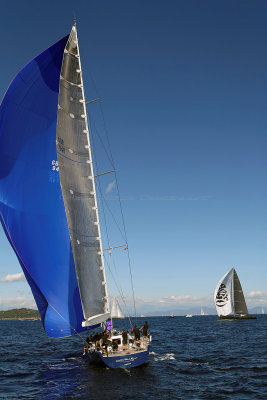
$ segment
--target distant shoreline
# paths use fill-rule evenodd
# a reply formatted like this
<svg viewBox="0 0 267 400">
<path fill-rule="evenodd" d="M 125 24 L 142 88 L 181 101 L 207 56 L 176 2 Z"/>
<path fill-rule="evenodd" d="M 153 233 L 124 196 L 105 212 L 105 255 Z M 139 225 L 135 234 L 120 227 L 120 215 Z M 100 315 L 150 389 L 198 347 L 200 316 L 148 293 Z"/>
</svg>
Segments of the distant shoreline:
<svg viewBox="0 0 267 400">
<path fill-rule="evenodd" d="M 2 318 L 0 316 L 0 321 L 3 320 L 41 320 L 41 318 L 39 317 L 18 317 Z"/>
<path fill-rule="evenodd" d="M 38 310 L 29 309 L 25 308 L 19 308 L 21 309 L 1 310 L 0 313 L 0 320 L 40 320 L 41 318 Z"/>
</svg>

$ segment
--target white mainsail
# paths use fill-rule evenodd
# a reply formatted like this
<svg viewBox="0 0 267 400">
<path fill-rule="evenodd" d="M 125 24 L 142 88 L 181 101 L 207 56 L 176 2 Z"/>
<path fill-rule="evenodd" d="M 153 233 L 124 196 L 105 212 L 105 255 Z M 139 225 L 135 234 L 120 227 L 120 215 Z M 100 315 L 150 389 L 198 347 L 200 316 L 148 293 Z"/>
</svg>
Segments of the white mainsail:
<svg viewBox="0 0 267 400">
<path fill-rule="evenodd" d="M 83 326 L 90 326 L 105 321 L 110 315 L 107 294 L 107 290 L 97 204 L 90 143 L 85 100 L 76 24 L 74 24 L 64 51 L 64 55 L 61 70 L 58 103 L 57 134 L 57 150 L 60 179 L 73 253 L 84 318 Z"/>
<path fill-rule="evenodd" d="M 111 310 L 111 318 L 124 318 L 124 314 L 123 314 L 118 301 L 116 297 L 114 297 L 113 300 L 113 302 Z"/>
<path fill-rule="evenodd" d="M 232 287 L 233 277 L 233 273 L 234 269 L 233 268 L 225 274 L 221 279 L 216 287 L 214 294 L 214 300 L 216 307 L 217 314 L 220 316 L 221 315 L 225 316 L 228 315 L 234 311 L 233 304 Z"/>
</svg>

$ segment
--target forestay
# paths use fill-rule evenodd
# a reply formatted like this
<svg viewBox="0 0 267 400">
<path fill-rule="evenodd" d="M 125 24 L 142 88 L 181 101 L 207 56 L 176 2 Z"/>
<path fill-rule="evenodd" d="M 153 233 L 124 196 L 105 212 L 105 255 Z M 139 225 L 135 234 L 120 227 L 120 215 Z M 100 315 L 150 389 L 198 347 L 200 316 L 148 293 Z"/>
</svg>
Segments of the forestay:
<svg viewBox="0 0 267 400">
<path fill-rule="evenodd" d="M 91 154 L 88 126 L 78 42 L 76 27 L 74 24 L 65 48 L 60 76 L 57 125 L 57 147 L 60 181 L 65 207 L 75 265 L 84 316 L 83 326 L 88 326 L 105 321 L 109 316 L 107 293 L 104 265 L 96 197 L 93 168 Z"/>
</svg>

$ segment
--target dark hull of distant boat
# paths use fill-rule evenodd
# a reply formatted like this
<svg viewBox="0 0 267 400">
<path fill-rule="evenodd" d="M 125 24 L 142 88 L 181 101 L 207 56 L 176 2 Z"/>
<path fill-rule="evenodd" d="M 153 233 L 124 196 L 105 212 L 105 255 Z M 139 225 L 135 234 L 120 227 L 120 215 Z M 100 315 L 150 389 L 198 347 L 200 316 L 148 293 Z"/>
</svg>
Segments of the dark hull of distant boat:
<svg viewBox="0 0 267 400">
<path fill-rule="evenodd" d="M 137 367 L 147 362 L 149 354 L 149 350 L 150 346 L 148 346 L 147 350 L 139 351 L 135 353 L 127 354 L 121 354 L 117 356 L 111 356 L 109 357 L 103 356 L 101 352 L 92 352 L 87 354 L 86 356 L 90 363 L 99 365 L 100 366 L 107 366 L 110 368 L 128 368 Z"/>
<path fill-rule="evenodd" d="M 243 320 L 252 319 L 256 319 L 256 316 L 250 315 L 229 315 L 227 316 L 219 316 L 219 319 L 222 320 Z"/>
</svg>

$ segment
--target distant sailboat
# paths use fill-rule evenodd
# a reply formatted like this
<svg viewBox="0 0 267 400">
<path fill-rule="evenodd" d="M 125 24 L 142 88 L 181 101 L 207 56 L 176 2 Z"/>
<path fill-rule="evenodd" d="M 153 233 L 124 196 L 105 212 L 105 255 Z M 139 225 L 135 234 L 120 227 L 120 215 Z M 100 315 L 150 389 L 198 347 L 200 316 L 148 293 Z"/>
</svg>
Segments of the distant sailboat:
<svg viewBox="0 0 267 400">
<path fill-rule="evenodd" d="M 265 312 L 263 308 L 262 307 L 261 314 L 265 314 Z"/>
<path fill-rule="evenodd" d="M 118 301 L 116 296 L 115 298 L 114 296 L 111 311 L 111 318 L 114 319 L 119 319 L 124 318 L 124 314 L 123 314 Z"/>
<path fill-rule="evenodd" d="M 174 318 L 174 314 L 172 312 L 170 315 L 170 318 Z"/>
<path fill-rule="evenodd" d="M 249 315 L 248 312 L 243 292 L 239 279 L 236 272 L 234 268 L 229 271 L 222 277 L 217 286 L 214 293 L 214 299 L 217 313 L 220 319 L 255 319 L 256 317 Z"/>
<path fill-rule="evenodd" d="M 201 311 L 200 315 L 203 316 L 205 316 L 209 314 L 205 313 L 203 307 L 201 307 Z"/>
</svg>

